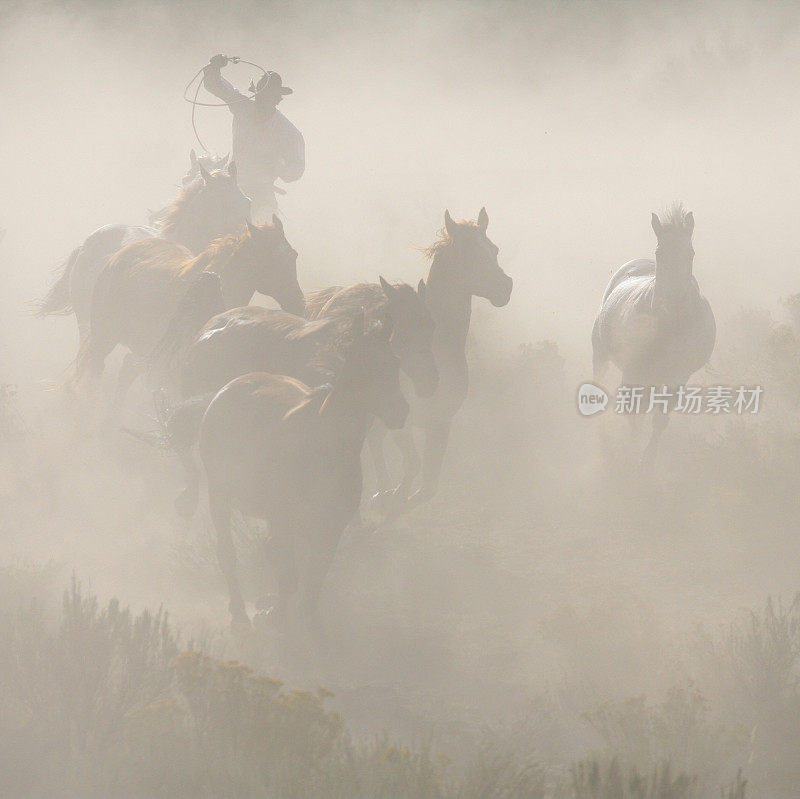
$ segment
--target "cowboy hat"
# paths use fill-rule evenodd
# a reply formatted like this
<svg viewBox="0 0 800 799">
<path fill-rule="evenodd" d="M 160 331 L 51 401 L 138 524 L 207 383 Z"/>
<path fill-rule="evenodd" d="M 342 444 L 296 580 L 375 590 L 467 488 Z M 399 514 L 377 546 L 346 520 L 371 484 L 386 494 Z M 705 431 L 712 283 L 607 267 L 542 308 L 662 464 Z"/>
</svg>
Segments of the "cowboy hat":
<svg viewBox="0 0 800 799">
<path fill-rule="evenodd" d="M 251 93 L 256 94 L 268 89 L 276 94 L 287 95 L 294 93 L 292 89 L 282 85 L 282 80 L 280 75 L 273 71 L 267 71 L 258 81 L 257 83 L 251 82 L 249 89 Z"/>
</svg>

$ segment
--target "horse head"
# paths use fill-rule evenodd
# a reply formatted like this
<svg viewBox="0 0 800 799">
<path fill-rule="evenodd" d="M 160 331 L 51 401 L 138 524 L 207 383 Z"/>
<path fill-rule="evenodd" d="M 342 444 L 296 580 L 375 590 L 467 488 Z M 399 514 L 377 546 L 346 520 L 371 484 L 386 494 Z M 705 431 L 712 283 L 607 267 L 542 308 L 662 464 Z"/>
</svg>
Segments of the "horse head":
<svg viewBox="0 0 800 799">
<path fill-rule="evenodd" d="M 693 289 L 695 285 L 692 274 L 694 253 L 692 238 L 694 227 L 694 218 L 692 212 L 686 212 L 680 204 L 676 204 L 660 218 L 653 212 L 651 216 L 651 224 L 657 239 L 656 261 L 655 298 L 656 304 L 666 310 L 680 304 Z"/>
<path fill-rule="evenodd" d="M 400 362 L 400 368 L 411 378 L 416 394 L 421 397 L 431 397 L 438 387 L 438 370 L 431 349 L 435 324 L 425 302 L 425 280 L 420 280 L 417 290 L 406 284 L 393 285 L 380 276 L 380 285 L 386 297 L 386 304 L 380 308 L 380 318 L 387 321 L 392 325 L 391 341 L 393 349 Z"/>
<path fill-rule="evenodd" d="M 190 160 L 190 165 L 186 173 L 182 179 L 182 186 L 187 186 L 195 180 L 200 173 L 201 165 L 207 172 L 212 172 L 216 170 L 225 168 L 230 160 L 230 153 L 224 156 L 220 156 L 212 154 L 197 156 L 195 150 L 191 149 L 189 154 Z"/>
<path fill-rule="evenodd" d="M 272 222 L 258 226 L 246 221 L 246 230 L 242 237 L 235 256 L 236 262 L 236 271 L 251 281 L 254 289 L 264 295 L 273 297 L 280 305 L 283 310 L 300 316 L 304 316 L 305 304 L 304 296 L 298 283 L 296 270 L 297 252 L 286 239 L 282 222 L 273 213 Z"/>
<path fill-rule="evenodd" d="M 223 232 L 230 230 L 231 223 L 242 223 L 250 217 L 251 200 L 239 188 L 237 180 L 237 170 L 235 161 L 230 161 L 224 168 L 209 171 L 202 165 L 198 166 L 199 179 L 201 184 L 194 202 L 195 208 L 199 213 L 216 217 L 224 228 Z"/>
<path fill-rule="evenodd" d="M 388 321 L 368 320 L 362 312 L 352 320 L 351 339 L 344 347 L 343 362 L 338 372 L 334 389 L 346 390 L 352 397 L 363 404 L 363 410 L 381 419 L 389 429 L 399 429 L 404 426 L 409 410 L 409 406 L 401 390 L 399 379 L 400 361 L 393 351 L 390 340 L 392 333 L 391 325 Z"/>
<path fill-rule="evenodd" d="M 449 211 L 445 210 L 445 230 L 453 248 L 455 261 L 460 265 L 462 277 L 470 294 L 488 299 L 496 307 L 503 307 L 509 302 L 513 284 L 512 280 L 501 268 L 498 263 L 499 248 L 487 237 L 488 217 L 486 210 L 482 207 L 476 222 L 456 222 L 451 218 Z"/>
</svg>

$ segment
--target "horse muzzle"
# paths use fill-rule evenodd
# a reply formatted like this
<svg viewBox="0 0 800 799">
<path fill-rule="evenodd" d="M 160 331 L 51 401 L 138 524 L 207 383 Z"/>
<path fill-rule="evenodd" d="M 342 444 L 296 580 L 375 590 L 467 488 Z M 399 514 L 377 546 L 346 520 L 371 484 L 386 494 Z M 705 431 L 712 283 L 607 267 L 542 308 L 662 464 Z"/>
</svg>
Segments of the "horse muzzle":
<svg viewBox="0 0 800 799">
<path fill-rule="evenodd" d="M 298 287 L 296 291 L 292 290 L 280 298 L 277 298 L 282 310 L 296 315 L 302 317 L 305 315 L 305 298 L 302 292 Z"/>
<path fill-rule="evenodd" d="M 504 284 L 494 293 L 488 299 L 494 307 L 504 307 L 509 303 L 513 287 L 513 282 L 512 278 L 505 276 Z"/>
</svg>

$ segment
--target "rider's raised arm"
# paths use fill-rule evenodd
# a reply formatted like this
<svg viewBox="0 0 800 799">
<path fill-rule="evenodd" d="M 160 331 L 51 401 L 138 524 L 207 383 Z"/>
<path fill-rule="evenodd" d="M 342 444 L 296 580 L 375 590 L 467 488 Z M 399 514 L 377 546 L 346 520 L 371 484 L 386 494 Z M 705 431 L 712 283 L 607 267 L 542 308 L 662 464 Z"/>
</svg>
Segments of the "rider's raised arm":
<svg viewBox="0 0 800 799">
<path fill-rule="evenodd" d="M 220 68 L 228 63 L 227 57 L 220 55 L 216 55 L 211 59 L 209 65 L 205 66 L 203 82 L 206 89 L 225 103 L 237 103 L 241 100 L 246 99 L 246 96 L 237 89 L 229 82 L 221 76 Z M 232 105 L 229 109 L 233 112 L 236 106 Z"/>
</svg>

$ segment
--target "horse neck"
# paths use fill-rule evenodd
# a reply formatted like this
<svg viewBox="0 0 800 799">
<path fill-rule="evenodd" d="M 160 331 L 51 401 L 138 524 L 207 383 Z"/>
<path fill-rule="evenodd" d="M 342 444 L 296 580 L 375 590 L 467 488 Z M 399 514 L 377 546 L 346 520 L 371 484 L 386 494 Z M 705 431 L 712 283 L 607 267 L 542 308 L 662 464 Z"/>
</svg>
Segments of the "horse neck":
<svg viewBox="0 0 800 799">
<path fill-rule="evenodd" d="M 215 253 L 203 252 L 193 260 L 189 271 L 193 272 L 202 271 L 210 271 L 218 274 L 221 282 L 223 301 L 227 308 L 236 308 L 248 305 L 256 290 L 252 278 L 248 274 L 248 269 L 239 268 L 236 259 L 236 253 L 234 249 L 222 248 Z"/>
<path fill-rule="evenodd" d="M 256 290 L 253 280 L 247 275 L 246 270 L 239 270 L 230 266 L 232 262 L 228 261 L 228 268 L 221 271 L 220 276 L 222 284 L 222 292 L 225 305 L 229 308 L 238 308 L 249 304 Z M 212 271 L 216 271 L 212 265 Z"/>
<path fill-rule="evenodd" d="M 668 305 L 680 311 L 693 304 L 699 295 L 699 291 L 690 269 L 684 281 L 677 282 L 667 269 L 659 265 L 659 256 L 656 252 L 655 263 L 655 276 L 653 294 L 654 305 L 660 305 L 662 301 L 669 301 Z M 674 300 L 677 295 L 681 301 L 676 304 Z"/>
<path fill-rule="evenodd" d="M 162 224 L 160 231 L 163 238 L 183 245 L 193 252 L 198 253 L 203 251 L 219 232 L 217 228 L 218 215 L 213 214 L 203 207 L 198 197 L 186 205 L 176 217 Z"/>
<path fill-rule="evenodd" d="M 472 296 L 470 291 L 454 277 L 459 273 L 451 244 L 436 252 L 432 261 L 426 285 L 425 301 L 435 323 L 434 342 L 463 349 L 465 345 L 471 318 L 471 306 Z"/>
</svg>

